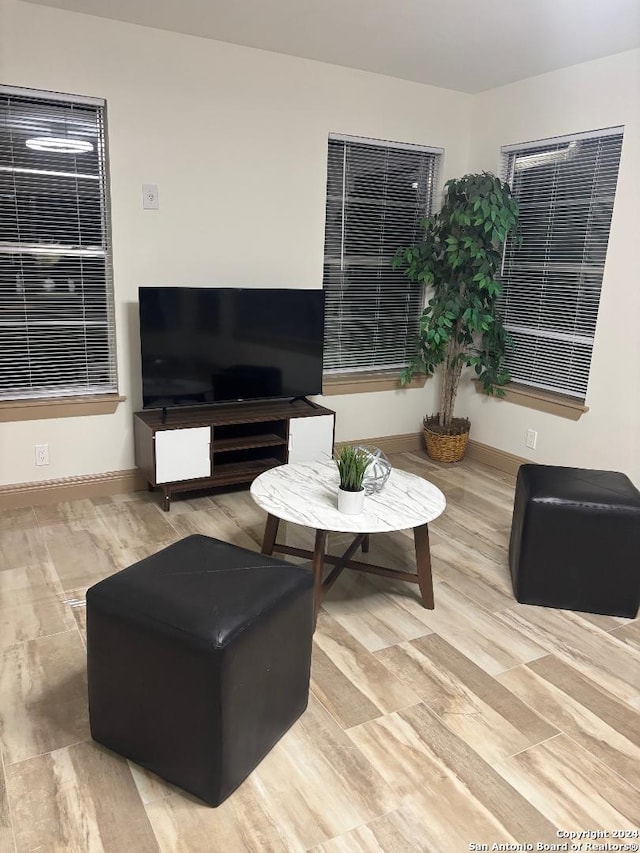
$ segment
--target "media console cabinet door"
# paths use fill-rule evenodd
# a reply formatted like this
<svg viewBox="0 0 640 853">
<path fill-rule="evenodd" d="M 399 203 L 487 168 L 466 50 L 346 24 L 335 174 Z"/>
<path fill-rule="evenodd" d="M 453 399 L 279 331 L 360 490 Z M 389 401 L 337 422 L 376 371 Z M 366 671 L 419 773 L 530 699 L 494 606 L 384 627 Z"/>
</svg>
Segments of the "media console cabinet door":
<svg viewBox="0 0 640 853">
<path fill-rule="evenodd" d="M 164 430 L 159 430 L 155 434 L 156 483 L 168 483 L 209 477 L 211 473 L 210 444 L 211 438 L 211 427 L 205 426 L 191 428 Z"/>
<path fill-rule="evenodd" d="M 314 417 L 307 417 L 291 418 L 289 422 L 288 463 L 294 463 L 312 461 L 328 460 L 332 458 L 333 450 L 334 422 L 334 415 L 321 415 Z"/>
</svg>

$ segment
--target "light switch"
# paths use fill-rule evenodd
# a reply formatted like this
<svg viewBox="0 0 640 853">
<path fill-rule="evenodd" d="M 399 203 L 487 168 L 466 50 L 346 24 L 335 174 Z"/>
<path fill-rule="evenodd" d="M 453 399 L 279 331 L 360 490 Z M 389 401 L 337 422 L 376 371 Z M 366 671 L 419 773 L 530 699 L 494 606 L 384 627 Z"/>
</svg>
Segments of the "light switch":
<svg viewBox="0 0 640 853">
<path fill-rule="evenodd" d="M 143 194 L 143 209 L 159 209 L 158 189 L 157 185 L 149 184 L 142 184 Z"/>
</svg>

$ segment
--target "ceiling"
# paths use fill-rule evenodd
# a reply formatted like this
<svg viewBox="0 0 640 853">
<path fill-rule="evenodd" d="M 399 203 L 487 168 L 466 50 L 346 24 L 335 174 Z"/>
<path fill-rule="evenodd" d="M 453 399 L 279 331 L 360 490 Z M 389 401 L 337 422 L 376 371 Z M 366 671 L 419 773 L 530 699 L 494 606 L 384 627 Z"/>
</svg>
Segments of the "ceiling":
<svg viewBox="0 0 640 853">
<path fill-rule="evenodd" d="M 41 5 L 45 5 L 350 67 L 465 92 L 475 93 L 549 71 L 635 48 L 640 46 L 640 0 L 427 0 L 36 0 Z"/>
</svg>

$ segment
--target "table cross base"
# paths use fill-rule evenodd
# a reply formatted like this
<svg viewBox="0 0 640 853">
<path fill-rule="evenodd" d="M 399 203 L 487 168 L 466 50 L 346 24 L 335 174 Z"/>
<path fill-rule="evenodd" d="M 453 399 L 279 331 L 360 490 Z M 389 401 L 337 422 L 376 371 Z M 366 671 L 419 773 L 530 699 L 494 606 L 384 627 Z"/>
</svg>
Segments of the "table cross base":
<svg viewBox="0 0 640 853">
<path fill-rule="evenodd" d="M 351 559 L 359 547 L 366 554 L 369 549 L 369 533 L 359 533 L 341 556 L 325 554 L 326 541 L 329 531 L 320 529 L 316 530 L 314 551 L 278 543 L 277 536 L 280 518 L 268 513 L 262 548 L 262 553 L 269 556 L 275 552 L 313 560 L 314 590 L 314 625 L 323 595 L 329 590 L 344 569 L 348 568 L 371 574 L 418 584 L 420 590 L 423 606 L 427 609 L 434 609 L 434 602 L 428 527 L 426 523 L 413 528 L 415 548 L 417 573 L 395 570 Z M 324 570 L 325 562 L 334 567 L 324 579 Z"/>
</svg>

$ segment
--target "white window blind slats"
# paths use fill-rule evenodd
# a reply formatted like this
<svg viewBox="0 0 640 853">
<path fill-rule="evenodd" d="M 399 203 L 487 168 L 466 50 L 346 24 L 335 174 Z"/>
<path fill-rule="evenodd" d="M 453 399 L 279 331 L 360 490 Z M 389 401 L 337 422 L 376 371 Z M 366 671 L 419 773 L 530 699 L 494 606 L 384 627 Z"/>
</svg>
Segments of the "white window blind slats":
<svg viewBox="0 0 640 853">
<path fill-rule="evenodd" d="M 95 180 L 88 181 L 77 178 L 43 173 L 37 174 L 20 174 L 1 171 L 0 176 L 0 212 L 3 241 L 38 243 L 57 243 L 63 246 L 96 246 L 104 248 L 101 205 L 102 187 L 98 175 Z"/>
<path fill-rule="evenodd" d="M 503 291 L 499 303 L 505 324 L 515 344 L 506 357 L 513 381 L 585 399 L 586 394 L 622 144 L 622 131 L 600 135 L 572 137 L 503 148 L 505 174 L 520 205 L 519 241 L 510 236 L 505 248 L 503 267 Z"/>
<path fill-rule="evenodd" d="M 0 87 L 0 342 L 0 399 L 31 399 L 117 392 L 115 330 L 110 262 L 110 239 L 105 158 L 104 106 L 95 102 L 83 103 L 73 96 L 67 101 L 38 94 Z M 84 149 L 81 153 L 65 150 L 76 145 Z"/>
<path fill-rule="evenodd" d="M 521 153 L 525 149 L 530 152 L 534 152 L 538 149 L 544 149 L 546 152 L 555 146 L 562 147 L 568 147 L 570 143 L 585 140 L 589 141 L 595 138 L 605 138 L 608 136 L 618 136 L 623 134 L 623 127 L 610 127 L 596 130 L 537 140 L 533 140 L 526 143 L 519 143 L 502 146 L 501 151 L 502 155 L 506 157 L 513 152 L 517 152 Z"/>
<path fill-rule="evenodd" d="M 423 305 L 423 287 L 408 281 L 403 273 L 392 269 L 391 262 L 398 248 L 415 243 L 418 238 L 421 218 L 430 213 L 437 176 L 439 149 L 426 150 L 413 146 L 404 146 L 333 137 L 329 141 L 325 234 L 324 288 L 325 292 L 325 328 L 324 369 L 331 372 L 350 372 L 404 367 L 416 348 L 414 342 Z"/>
</svg>

